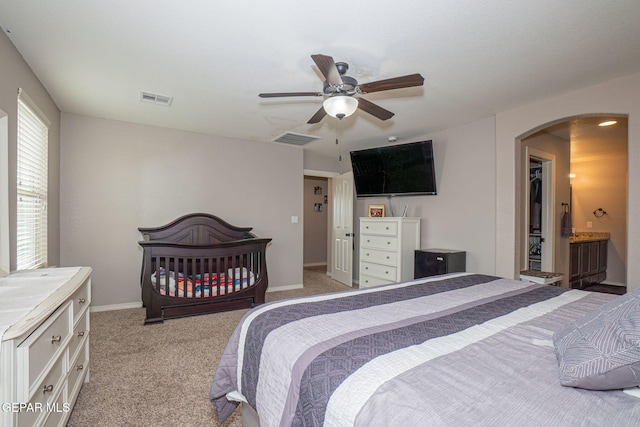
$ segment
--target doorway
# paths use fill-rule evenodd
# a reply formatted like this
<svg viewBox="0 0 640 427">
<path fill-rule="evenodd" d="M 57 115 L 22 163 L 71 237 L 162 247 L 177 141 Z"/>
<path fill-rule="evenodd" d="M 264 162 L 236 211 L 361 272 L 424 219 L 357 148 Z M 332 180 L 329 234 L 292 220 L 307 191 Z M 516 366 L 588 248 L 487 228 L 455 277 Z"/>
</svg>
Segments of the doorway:
<svg viewBox="0 0 640 427">
<path fill-rule="evenodd" d="M 327 266 L 327 252 L 330 208 L 329 210 L 329 179 L 325 177 L 310 176 L 304 175 L 303 243 L 303 263 L 304 267 L 316 267 Z"/>
<path fill-rule="evenodd" d="M 526 246 L 522 251 L 525 257 L 524 264 L 526 270 L 549 272 L 554 272 L 555 266 L 555 224 L 554 220 L 555 214 L 555 155 L 525 146 L 525 154 L 528 161 L 527 175 L 528 185 L 525 189 L 525 199 L 527 203 L 526 216 L 527 220 L 525 224 L 526 229 L 525 234 L 527 238 L 522 240 Z"/>
<path fill-rule="evenodd" d="M 352 278 L 353 274 L 353 240 L 355 235 L 353 231 L 353 172 L 348 172 L 341 175 L 334 172 L 304 169 L 304 213 L 304 242 L 305 254 L 303 258 L 304 267 L 326 265 L 327 273 L 335 280 L 349 286 L 353 286 Z M 312 225 L 319 217 L 317 208 L 319 203 L 323 203 L 319 210 L 326 214 L 326 221 L 322 221 L 319 227 Z M 311 261 L 311 251 L 315 254 L 316 258 L 323 258 L 324 261 Z M 314 238 L 320 232 L 324 232 L 324 237 Z M 322 245 L 326 252 L 322 256 Z M 323 188 L 318 192 L 318 185 Z M 312 214 L 311 221 L 307 216 Z"/>
</svg>

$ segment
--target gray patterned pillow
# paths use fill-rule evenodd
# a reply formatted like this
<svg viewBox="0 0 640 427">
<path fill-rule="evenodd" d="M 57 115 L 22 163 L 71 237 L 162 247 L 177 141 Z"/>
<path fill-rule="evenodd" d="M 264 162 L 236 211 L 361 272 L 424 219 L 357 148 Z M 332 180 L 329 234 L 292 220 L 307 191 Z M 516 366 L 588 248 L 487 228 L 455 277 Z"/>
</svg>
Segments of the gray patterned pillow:
<svg viewBox="0 0 640 427">
<path fill-rule="evenodd" d="M 566 326 L 554 334 L 553 340 L 559 365 L 560 381 L 562 385 L 594 390 L 606 390 L 626 388 L 640 385 L 640 289 L 615 299 L 593 311 L 581 319 Z"/>
</svg>

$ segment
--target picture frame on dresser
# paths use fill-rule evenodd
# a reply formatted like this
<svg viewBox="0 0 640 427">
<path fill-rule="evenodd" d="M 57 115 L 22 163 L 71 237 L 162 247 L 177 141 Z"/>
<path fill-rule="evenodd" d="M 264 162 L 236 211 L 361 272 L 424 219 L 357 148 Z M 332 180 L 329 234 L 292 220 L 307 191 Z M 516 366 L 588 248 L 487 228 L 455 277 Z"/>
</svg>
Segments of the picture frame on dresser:
<svg viewBox="0 0 640 427">
<path fill-rule="evenodd" d="M 369 204 L 368 207 L 368 217 L 385 217 L 385 205 L 383 204 Z"/>
</svg>

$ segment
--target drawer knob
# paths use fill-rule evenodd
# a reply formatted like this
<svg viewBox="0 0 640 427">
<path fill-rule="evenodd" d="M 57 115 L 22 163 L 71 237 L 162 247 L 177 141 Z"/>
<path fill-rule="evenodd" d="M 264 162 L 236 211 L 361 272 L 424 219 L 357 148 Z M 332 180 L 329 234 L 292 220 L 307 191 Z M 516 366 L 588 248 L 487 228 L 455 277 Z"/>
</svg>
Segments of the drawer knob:
<svg viewBox="0 0 640 427">
<path fill-rule="evenodd" d="M 389 230 L 389 227 L 387 225 L 386 230 Z"/>
<path fill-rule="evenodd" d="M 368 253 L 366 253 L 366 256 L 370 256 L 370 254 Z"/>
<path fill-rule="evenodd" d="M 52 392 L 54 386 L 52 385 L 44 385 L 43 388 L 43 394 L 46 394 L 48 392 Z"/>
<path fill-rule="evenodd" d="M 388 245 L 390 245 L 390 242 L 387 242 Z"/>
<path fill-rule="evenodd" d="M 388 257 L 387 255 L 386 259 L 390 259 L 389 255 Z"/>
<path fill-rule="evenodd" d="M 86 300 L 85 298 L 79 298 L 79 301 L 78 299 L 79 304 L 83 304 L 87 301 Z"/>
<path fill-rule="evenodd" d="M 79 364 L 81 365 L 77 365 L 76 370 L 79 371 L 83 370 L 83 364 Z"/>
<path fill-rule="evenodd" d="M 52 345 L 54 343 L 60 343 L 61 341 L 61 335 L 55 336 L 56 335 L 52 336 L 51 341 Z"/>
<path fill-rule="evenodd" d="M 84 336 L 85 334 L 85 332 L 83 331 L 79 331 L 78 333 L 78 337 L 80 337 L 80 338 Z"/>
<path fill-rule="evenodd" d="M 370 268 L 366 267 L 365 266 L 365 270 L 368 270 Z"/>
</svg>

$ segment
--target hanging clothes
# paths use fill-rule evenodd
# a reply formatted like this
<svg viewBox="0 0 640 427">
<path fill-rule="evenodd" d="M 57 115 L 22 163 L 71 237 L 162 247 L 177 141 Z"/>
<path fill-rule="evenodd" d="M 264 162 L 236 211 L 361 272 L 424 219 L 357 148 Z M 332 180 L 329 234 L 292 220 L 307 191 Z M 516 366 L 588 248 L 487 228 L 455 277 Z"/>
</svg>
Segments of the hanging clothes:
<svg viewBox="0 0 640 427">
<path fill-rule="evenodd" d="M 540 178 L 536 174 L 530 183 L 530 232 L 541 232 L 542 207 L 542 182 Z"/>
</svg>

